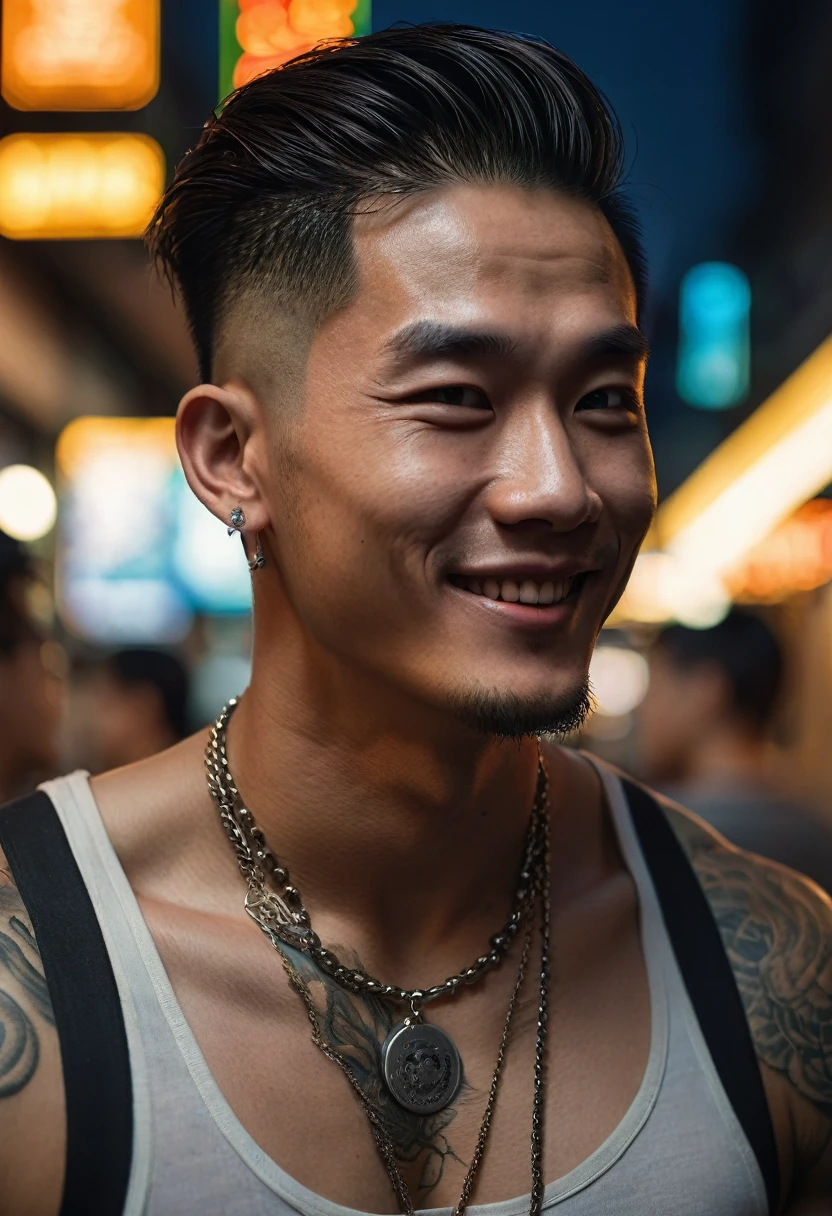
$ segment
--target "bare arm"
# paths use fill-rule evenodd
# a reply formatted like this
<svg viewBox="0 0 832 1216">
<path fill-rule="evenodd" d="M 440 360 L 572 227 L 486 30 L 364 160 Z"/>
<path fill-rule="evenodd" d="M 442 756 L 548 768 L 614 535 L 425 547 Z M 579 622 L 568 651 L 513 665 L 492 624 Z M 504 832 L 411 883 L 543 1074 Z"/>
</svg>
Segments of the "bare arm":
<svg viewBox="0 0 832 1216">
<path fill-rule="evenodd" d="M 775 1090 L 783 1094 L 792 1135 L 784 1157 L 793 1161 L 793 1179 L 784 1213 L 790 1216 L 832 1216 L 832 902 L 811 882 L 783 867 L 729 847 L 689 817 L 672 811 L 674 826 L 685 844 L 715 916 L 738 983 L 761 1065 L 775 1078 Z"/>
<path fill-rule="evenodd" d="M 3 854 L 0 852 L 0 1186 L 4 1213 L 50 1216 L 59 1209 L 63 1179 L 65 1126 L 59 1046 L 47 987 L 32 926 Z"/>
</svg>

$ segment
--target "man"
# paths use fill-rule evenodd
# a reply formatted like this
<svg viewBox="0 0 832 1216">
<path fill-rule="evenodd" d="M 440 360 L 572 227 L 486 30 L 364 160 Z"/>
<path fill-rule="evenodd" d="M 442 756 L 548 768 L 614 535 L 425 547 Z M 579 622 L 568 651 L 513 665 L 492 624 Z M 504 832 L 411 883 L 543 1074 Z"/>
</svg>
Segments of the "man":
<svg viewBox="0 0 832 1216">
<path fill-rule="evenodd" d="M 91 770 L 97 772 L 133 763 L 162 751 L 183 739 L 188 732 L 187 724 L 189 679 L 187 669 L 174 654 L 149 648 L 136 647 L 116 651 L 80 674 L 80 706 L 83 717 L 79 751 L 84 755 Z"/>
<path fill-rule="evenodd" d="M 735 844 L 804 873 L 832 894 L 832 829 L 807 809 L 779 795 L 766 778 L 771 731 L 785 671 L 781 644 L 762 618 L 736 607 L 720 624 L 702 631 L 674 625 L 661 632 L 650 654 L 650 686 L 639 710 L 639 737 L 643 776 L 701 817 Z"/>
<path fill-rule="evenodd" d="M 0 799 L 4 801 L 33 788 L 37 782 L 59 771 L 59 742 L 63 700 L 62 653 L 57 645 L 48 643 L 30 608 L 30 595 L 35 579 L 31 561 L 20 543 L 0 531 Z"/>
<path fill-rule="evenodd" d="M 829 1213 L 832 1107 L 828 1050 L 831 907 L 799 878 L 726 848 L 681 812 L 670 811 L 700 882 L 656 803 L 588 760 L 547 745 L 539 763 L 537 733 L 565 731 L 585 715 L 588 661 L 601 623 L 620 594 L 654 508 L 654 480 L 641 400 L 645 344 L 636 324 L 642 273 L 633 226 L 617 196 L 622 160 L 619 131 L 598 93 L 570 61 L 543 43 L 462 27 L 395 29 L 309 54 L 236 93 L 182 163 L 153 225 L 154 248 L 180 283 L 205 377 L 181 402 L 179 446 L 191 486 L 222 523 L 242 533 L 255 584 L 253 679 L 233 717 L 154 759 L 88 782 L 82 775 L 49 785 L 36 806 L 3 813 L 11 932 L 33 969 L 10 977 L 6 992 L 29 1025 L 18 1033 L 13 1092 L 4 1104 L 0 1190 L 9 1213 L 56 1211 L 61 1197 L 88 1212 L 374 1213 L 501 1202 L 507 1214 L 557 1205 L 565 1215 Z M 31 858 L 64 858 L 61 903 Z M 46 999 L 47 983 L 59 1026 L 66 1095 Z"/>
</svg>

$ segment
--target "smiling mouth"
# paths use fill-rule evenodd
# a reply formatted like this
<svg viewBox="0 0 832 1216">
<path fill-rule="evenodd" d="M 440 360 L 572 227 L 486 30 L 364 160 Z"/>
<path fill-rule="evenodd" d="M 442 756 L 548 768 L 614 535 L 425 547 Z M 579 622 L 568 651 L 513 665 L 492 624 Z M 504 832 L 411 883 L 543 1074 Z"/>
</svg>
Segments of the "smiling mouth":
<svg viewBox="0 0 832 1216">
<path fill-rule="evenodd" d="M 571 598 L 577 598 L 587 574 L 582 573 L 558 579 L 539 581 L 527 578 L 521 579 L 483 577 L 479 579 L 465 576 L 451 575 L 448 580 L 455 586 L 474 595 L 497 602 L 516 603 L 532 606 L 549 607 L 560 604 Z"/>
</svg>

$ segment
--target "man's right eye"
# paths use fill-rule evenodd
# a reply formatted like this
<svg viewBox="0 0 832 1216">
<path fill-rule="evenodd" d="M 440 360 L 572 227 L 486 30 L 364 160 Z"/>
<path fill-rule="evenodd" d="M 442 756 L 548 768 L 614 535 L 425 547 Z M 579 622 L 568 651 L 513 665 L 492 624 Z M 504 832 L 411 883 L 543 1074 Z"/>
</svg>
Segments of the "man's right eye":
<svg viewBox="0 0 832 1216">
<path fill-rule="evenodd" d="M 456 406 L 470 409 L 491 410 L 491 404 L 486 395 L 480 390 L 471 386 L 459 385 L 448 385 L 426 390 L 413 396 L 410 400 L 424 402 L 432 402 L 450 406 Z"/>
</svg>

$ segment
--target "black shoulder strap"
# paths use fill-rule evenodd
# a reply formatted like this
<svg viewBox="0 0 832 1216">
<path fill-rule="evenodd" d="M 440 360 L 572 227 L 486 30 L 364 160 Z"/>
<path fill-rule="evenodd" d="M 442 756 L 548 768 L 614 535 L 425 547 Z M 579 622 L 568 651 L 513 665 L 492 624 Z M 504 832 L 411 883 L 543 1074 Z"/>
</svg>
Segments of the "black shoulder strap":
<svg viewBox="0 0 832 1216">
<path fill-rule="evenodd" d="M 628 780 L 622 780 L 632 819 L 657 894 L 667 931 L 695 1013 L 726 1094 L 754 1152 L 765 1183 L 770 1213 L 778 1212 L 780 1200 L 780 1178 L 776 1142 L 758 1061 L 739 990 L 713 913 L 692 866 L 660 804 L 646 789 Z"/>
<path fill-rule="evenodd" d="M 91 900 L 52 802 L 44 792 L 38 792 L 0 808 L 0 842 L 34 928 L 49 989 L 60 1042 L 67 1117 L 66 1173 L 60 1216 L 117 1216 L 123 1211 L 132 1157 L 132 1097 L 129 1055 L 119 996 L 108 953 Z"/>
</svg>

